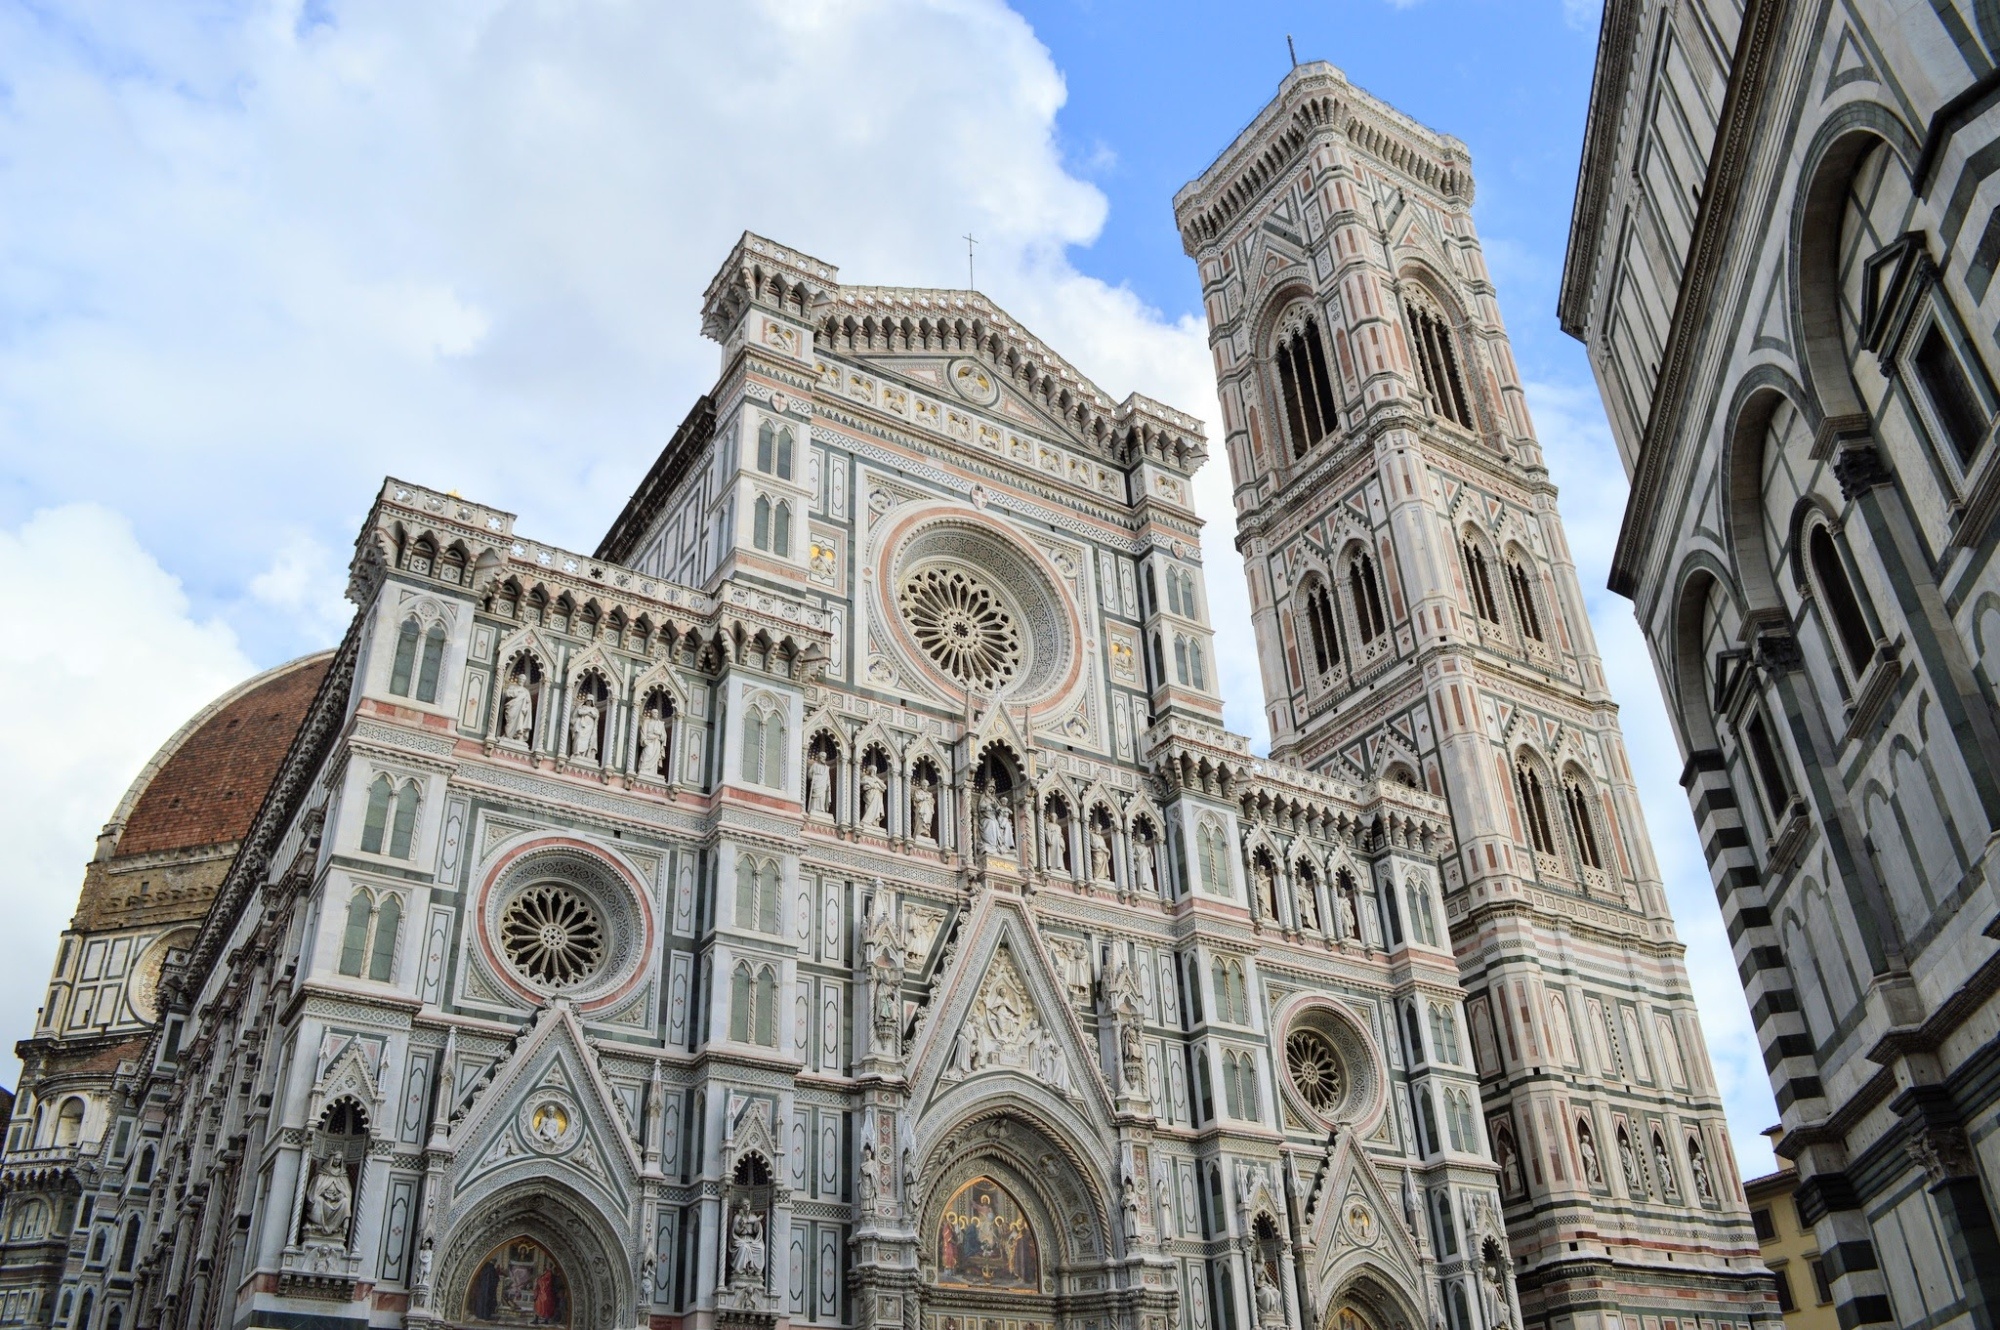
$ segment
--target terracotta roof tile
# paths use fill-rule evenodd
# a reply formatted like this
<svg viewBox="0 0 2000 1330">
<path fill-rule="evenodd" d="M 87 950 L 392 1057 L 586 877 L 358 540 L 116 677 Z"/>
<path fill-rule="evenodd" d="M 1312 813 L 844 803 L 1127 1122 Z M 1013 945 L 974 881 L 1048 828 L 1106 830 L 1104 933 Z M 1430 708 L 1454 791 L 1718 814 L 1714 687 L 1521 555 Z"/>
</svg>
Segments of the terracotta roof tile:
<svg viewBox="0 0 2000 1330">
<path fill-rule="evenodd" d="M 253 689 L 221 709 L 187 738 L 152 778 L 133 806 L 114 852 L 120 856 L 228 843 L 242 840 L 324 676 L 330 657 L 316 658 Z"/>
</svg>

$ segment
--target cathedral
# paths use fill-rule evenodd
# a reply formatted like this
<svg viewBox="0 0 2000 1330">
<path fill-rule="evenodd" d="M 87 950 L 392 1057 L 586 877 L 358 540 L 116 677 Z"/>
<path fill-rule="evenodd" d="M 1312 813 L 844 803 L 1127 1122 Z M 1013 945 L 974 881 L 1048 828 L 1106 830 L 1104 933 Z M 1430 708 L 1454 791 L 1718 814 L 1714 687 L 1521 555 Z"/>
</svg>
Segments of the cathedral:
<svg viewBox="0 0 2000 1330">
<path fill-rule="evenodd" d="M 1272 741 L 1268 758 L 1224 727 L 1193 478 L 1211 446 L 1195 418 L 1135 394 L 1116 401 L 979 292 L 843 284 L 833 264 L 747 233 L 723 260 L 700 305 L 721 366 L 593 552 L 555 548 L 493 506 L 391 478 L 359 526 L 342 643 L 247 683 L 188 722 L 112 814 L 63 937 L 0 1158 L 0 1323 L 77 1330 L 508 1330 L 1739 1330 L 1777 1323 L 1690 990 L 1570 556 L 1472 224 L 1468 153 L 1311 63 L 1173 203 L 1203 290 Z"/>
</svg>

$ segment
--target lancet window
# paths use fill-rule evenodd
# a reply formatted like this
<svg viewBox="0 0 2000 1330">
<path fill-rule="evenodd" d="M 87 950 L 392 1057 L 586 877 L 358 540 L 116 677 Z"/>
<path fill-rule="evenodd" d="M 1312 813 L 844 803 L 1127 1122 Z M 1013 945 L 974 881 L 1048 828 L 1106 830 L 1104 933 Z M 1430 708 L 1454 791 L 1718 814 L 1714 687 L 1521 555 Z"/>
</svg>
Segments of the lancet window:
<svg viewBox="0 0 2000 1330">
<path fill-rule="evenodd" d="M 736 924 L 743 929 L 771 934 L 780 933 L 779 907 L 781 875 L 779 862 L 744 855 L 737 860 Z"/>
<path fill-rule="evenodd" d="M 1423 301 L 1413 298 L 1406 301 L 1406 315 L 1412 346 L 1428 404 L 1433 412 L 1469 430 L 1473 425 L 1451 331 L 1440 312 Z"/>
<path fill-rule="evenodd" d="M 393 858 L 406 859 L 411 857 L 419 797 L 417 781 L 409 780 L 398 783 L 385 773 L 377 776 L 370 786 L 364 814 L 361 848 L 365 853 L 386 854 Z"/>
<path fill-rule="evenodd" d="M 1315 315 L 1305 311 L 1289 318 L 1279 331 L 1274 353 L 1287 424 L 1291 433 L 1293 457 L 1302 457 L 1337 426 L 1337 408 L 1322 337 Z"/>
<path fill-rule="evenodd" d="M 757 441 L 756 466 L 759 471 L 787 480 L 793 477 L 794 436 L 791 429 L 777 426 L 768 419 L 760 424 Z"/>
<path fill-rule="evenodd" d="M 1538 772 L 1524 760 L 1516 763 L 1515 776 L 1523 820 L 1527 825 L 1531 846 L 1537 853 L 1555 855 L 1556 847 L 1546 804 L 1546 797 L 1543 783 Z"/>
<path fill-rule="evenodd" d="M 1320 673 L 1325 674 L 1340 662 L 1340 648 L 1331 598 L 1325 586 L 1314 580 L 1309 586 L 1305 594 L 1306 617 L 1315 665 Z"/>
<path fill-rule="evenodd" d="M 357 889 L 350 898 L 346 915 L 339 969 L 340 974 L 385 982 L 391 979 L 402 910 L 401 897 L 392 892 L 383 892 L 379 900 L 366 889 Z"/>
<path fill-rule="evenodd" d="M 1367 645 L 1386 632 L 1386 617 L 1384 613 L 1378 576 L 1372 556 L 1365 551 L 1358 551 L 1349 563 L 1348 572 L 1354 612 L 1362 643 Z"/>
<path fill-rule="evenodd" d="M 399 696 L 412 696 L 413 684 L 415 700 L 426 703 L 435 703 L 446 638 L 444 625 L 434 622 L 426 630 L 415 615 L 404 620 L 399 630 L 391 675 L 390 692 Z"/>
<path fill-rule="evenodd" d="M 779 557 L 790 557 L 792 511 L 788 500 L 772 501 L 768 495 L 758 494 L 753 507 L 753 544 L 758 550 L 767 552 Z"/>
<path fill-rule="evenodd" d="M 775 969 L 766 963 L 754 971 L 748 962 L 738 961 L 732 974 L 730 1037 L 733 1041 L 771 1047 L 776 1046 L 777 984 Z"/>
<path fill-rule="evenodd" d="M 1534 577 L 1520 557 L 1509 558 L 1506 567 L 1506 579 L 1513 608 L 1522 632 L 1525 636 L 1536 641 L 1545 641 L 1534 589 Z"/>
<path fill-rule="evenodd" d="M 1570 833 L 1580 859 L 1585 866 L 1592 869 L 1602 869 L 1604 865 L 1590 809 L 1590 799 L 1578 778 L 1572 777 L 1564 783 L 1564 802 Z"/>
<path fill-rule="evenodd" d="M 1461 541 L 1461 553 L 1468 589 L 1475 612 L 1480 619 L 1497 625 L 1502 621 L 1492 585 L 1489 563 L 1483 550 L 1469 538 Z"/>
</svg>

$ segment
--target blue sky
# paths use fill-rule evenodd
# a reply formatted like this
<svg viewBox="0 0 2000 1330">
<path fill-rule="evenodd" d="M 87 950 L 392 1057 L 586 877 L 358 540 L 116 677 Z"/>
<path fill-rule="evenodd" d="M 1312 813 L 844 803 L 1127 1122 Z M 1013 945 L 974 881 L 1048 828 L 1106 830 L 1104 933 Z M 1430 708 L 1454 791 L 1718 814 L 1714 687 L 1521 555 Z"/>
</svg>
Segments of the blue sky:
<svg viewBox="0 0 2000 1330">
<path fill-rule="evenodd" d="M 1552 319 L 1597 26 L 1589 0 L 1352 0 L 1314 6 L 987 0 L 749 0 L 717 7 L 516 0 L 224 0 L 192 5 L 0 3 L 0 436 L 0 696 L 22 700 L 0 731 L 0 831 L 14 851 L 0 894 L 16 924 L 0 941 L 0 1044 L 25 1034 L 98 826 L 145 758 L 194 708 L 243 675 L 337 639 L 353 532 L 386 473 L 513 509 L 524 533 L 587 551 L 716 366 L 696 324 L 700 292 L 739 231 L 750 228 L 836 263 L 848 282 L 958 285 L 967 230 L 979 235 L 979 285 L 1114 395 L 1138 390 L 1214 419 L 1213 388 L 1192 273 L 1172 226 L 1171 197 L 1258 111 L 1288 67 L 1285 41 L 1471 148 L 1478 182 L 1477 216 L 1631 745 L 1745 1172 L 1770 1165 L 1759 1131 L 1776 1116 L 1676 774 L 1680 766 L 1627 605 L 1601 590 L 1625 489 L 1582 354 Z M 1196 485 L 1208 526 L 1209 588 L 1231 724 L 1261 737 L 1261 706 L 1220 456 Z"/>
</svg>

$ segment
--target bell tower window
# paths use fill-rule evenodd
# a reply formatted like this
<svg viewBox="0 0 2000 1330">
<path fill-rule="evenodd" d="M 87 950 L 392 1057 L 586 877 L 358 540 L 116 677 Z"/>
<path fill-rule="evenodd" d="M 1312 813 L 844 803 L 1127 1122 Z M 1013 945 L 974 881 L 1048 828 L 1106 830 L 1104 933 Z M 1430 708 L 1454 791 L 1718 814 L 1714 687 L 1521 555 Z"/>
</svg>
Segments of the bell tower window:
<svg viewBox="0 0 2000 1330">
<path fill-rule="evenodd" d="M 1308 312 L 1282 325 L 1273 351 L 1295 458 L 1304 456 L 1337 426 L 1337 410 L 1322 337 L 1317 320 Z"/>
<path fill-rule="evenodd" d="M 1413 300 L 1405 305 L 1413 355 L 1417 363 L 1427 400 L 1433 412 L 1466 429 L 1473 427 L 1451 331 L 1442 317 L 1435 310 Z"/>
</svg>

